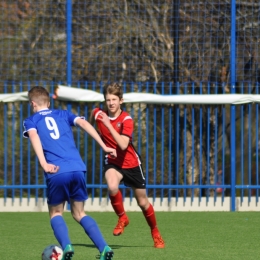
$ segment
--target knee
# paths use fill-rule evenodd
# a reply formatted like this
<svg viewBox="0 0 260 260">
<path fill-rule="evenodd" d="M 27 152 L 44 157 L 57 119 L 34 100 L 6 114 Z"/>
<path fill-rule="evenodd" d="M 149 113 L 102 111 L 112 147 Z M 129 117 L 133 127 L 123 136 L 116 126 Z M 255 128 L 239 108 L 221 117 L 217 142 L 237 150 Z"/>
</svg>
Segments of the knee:
<svg viewBox="0 0 260 260">
<path fill-rule="evenodd" d="M 111 170 L 107 172 L 106 172 L 105 176 L 108 187 L 108 188 L 110 194 L 114 194 L 117 193 L 117 192 L 119 188 L 120 181 L 122 180 L 122 176 L 119 172 L 115 171 L 116 170 L 111 171 L 113 169 L 109 169 Z"/>
<path fill-rule="evenodd" d="M 138 200 L 137 201 L 138 206 L 143 210 L 146 210 L 149 206 L 149 202 L 147 198 L 143 198 Z"/>
<path fill-rule="evenodd" d="M 87 214 L 83 213 L 85 214 L 78 212 L 71 212 L 71 214 L 74 220 L 79 223 L 82 218 L 83 217 Z"/>
<path fill-rule="evenodd" d="M 108 184 L 108 188 L 109 194 L 113 195 L 117 194 L 117 193 L 119 189 L 117 184 Z"/>
</svg>

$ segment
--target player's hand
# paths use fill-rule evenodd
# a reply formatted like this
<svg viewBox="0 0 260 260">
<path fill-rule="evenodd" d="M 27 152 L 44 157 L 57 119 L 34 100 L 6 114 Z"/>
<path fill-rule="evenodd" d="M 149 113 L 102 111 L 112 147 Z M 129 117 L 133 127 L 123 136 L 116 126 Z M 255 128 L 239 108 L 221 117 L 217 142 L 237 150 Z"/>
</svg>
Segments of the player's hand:
<svg viewBox="0 0 260 260">
<path fill-rule="evenodd" d="M 117 157 L 117 153 L 115 149 L 107 147 L 105 150 L 106 153 L 109 154 L 110 157 L 112 158 L 116 158 Z"/>
<path fill-rule="evenodd" d="M 58 172 L 59 168 L 60 167 L 52 164 L 48 164 L 48 163 L 44 165 L 43 168 L 46 173 L 53 174 Z"/>
<path fill-rule="evenodd" d="M 111 123 L 110 124 L 110 119 L 109 118 L 105 112 L 101 112 L 98 116 L 98 120 L 102 121 L 105 126 L 108 127 Z"/>
</svg>

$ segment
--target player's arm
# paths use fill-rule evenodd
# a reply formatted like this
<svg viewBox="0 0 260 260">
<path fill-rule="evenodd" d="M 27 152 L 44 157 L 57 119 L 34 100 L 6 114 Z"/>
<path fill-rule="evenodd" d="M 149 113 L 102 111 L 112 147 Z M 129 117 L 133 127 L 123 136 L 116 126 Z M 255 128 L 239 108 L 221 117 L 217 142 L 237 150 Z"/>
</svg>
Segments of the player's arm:
<svg viewBox="0 0 260 260">
<path fill-rule="evenodd" d="M 111 123 L 109 123 L 110 125 L 107 127 L 114 139 L 117 143 L 121 150 L 126 150 L 129 144 L 130 137 L 129 139 L 129 137 L 124 135 L 120 135 L 114 128 L 111 124 Z"/>
<path fill-rule="evenodd" d="M 75 122 L 78 126 L 89 134 L 92 138 L 96 140 L 103 150 L 107 153 L 108 153 L 113 157 L 117 157 L 116 150 L 112 148 L 107 147 L 93 126 L 87 121 L 79 117 L 78 117 Z"/>
<path fill-rule="evenodd" d="M 52 173 L 56 173 L 59 169 L 59 167 L 52 164 L 48 164 L 46 161 L 43 151 L 41 142 L 36 130 L 35 131 L 34 129 L 27 132 L 32 145 L 35 152 L 41 165 L 45 172 Z"/>
<path fill-rule="evenodd" d="M 103 113 L 100 113 L 100 119 L 106 127 L 107 127 L 114 139 L 117 143 L 121 150 L 126 150 L 129 144 L 130 139 L 129 137 L 124 135 L 120 135 L 114 128 L 110 122 L 110 121 L 106 113 L 101 112 Z"/>
</svg>

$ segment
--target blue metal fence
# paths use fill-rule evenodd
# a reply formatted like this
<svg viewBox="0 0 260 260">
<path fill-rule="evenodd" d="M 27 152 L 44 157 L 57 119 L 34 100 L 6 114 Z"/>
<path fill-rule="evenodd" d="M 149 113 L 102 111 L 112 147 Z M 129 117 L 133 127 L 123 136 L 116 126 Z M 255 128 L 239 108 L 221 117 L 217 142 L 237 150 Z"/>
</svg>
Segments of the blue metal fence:
<svg viewBox="0 0 260 260">
<path fill-rule="evenodd" d="M 155 200 L 159 198 L 161 202 L 178 201 L 181 197 L 185 202 L 188 198 L 201 200 L 204 198 L 225 201 L 226 197 L 231 197 L 231 211 L 236 209 L 235 198 L 239 196 L 243 200 L 251 201 L 252 197 L 256 197 L 256 203 L 258 202 L 259 190 L 259 132 L 258 128 L 259 112 L 259 104 L 227 105 L 179 105 L 176 110 L 175 118 L 172 105 L 134 104 L 125 104 L 123 108 L 130 112 L 135 121 L 135 129 L 133 137 L 133 142 L 137 150 L 141 154 L 147 182 L 147 194 Z M 0 151 L 2 160 L 0 171 L 0 195 L 5 199 L 25 198 L 29 201 L 33 196 L 36 200 L 40 197 L 46 198 L 46 188 L 42 170 L 28 140 L 22 137 L 23 128 L 22 121 L 32 113 L 27 102 L 1 103 L 1 111 L 0 115 L 2 126 L 0 141 L 3 145 Z M 88 170 L 86 178 L 89 193 L 92 198 L 99 197 L 100 200 L 107 196 L 106 185 L 103 178 L 102 167 L 103 154 L 97 144 L 79 129 L 75 128 L 74 131 L 76 143 Z M 88 119 L 91 109 L 95 106 L 102 106 L 102 104 L 96 103 L 65 102 L 51 99 L 51 107 L 69 109 L 76 114 L 83 115 Z M 152 89 L 166 95 L 172 93 L 172 85 L 153 84 L 153 88 L 149 83 L 145 85 L 138 85 L 124 86 L 126 91 L 148 92 Z M 86 88 L 101 92 L 103 88 L 94 84 L 78 84 L 78 88 Z M 32 83 L 28 84 L 12 85 L 13 91 L 26 91 Z M 183 93 L 194 93 L 199 90 L 193 85 L 185 85 Z M 241 85 L 241 93 L 251 93 L 252 85 Z M 121 186 L 124 196 L 134 198 L 131 190 Z M 55 87 L 53 83 L 44 84 L 52 94 Z M 221 89 L 214 89 L 215 93 L 225 93 L 225 88 Z M 199 94 L 206 87 L 201 84 Z M 208 85 L 208 94 L 213 90 Z M 231 173 L 235 168 L 235 174 Z M 255 92 L 258 94 L 258 87 Z"/>
<path fill-rule="evenodd" d="M 70 0 L 59 2 L 56 6 L 53 1 L 45 0 L 32 2 L 21 10 L 24 14 L 20 19 L 16 12 L 15 3 L 7 3 L 8 8 L 2 8 L 3 41 L 1 41 L 2 59 L 0 63 L 3 76 L 0 81 L 1 93 L 27 91 L 31 85 L 40 84 L 46 86 L 52 94 L 55 85 L 61 79 L 65 85 L 102 91 L 102 85 L 96 82 L 114 79 L 129 83 L 124 85 L 124 91 L 169 94 L 225 94 L 226 88 L 230 94 L 240 93 L 259 94 L 259 39 L 258 32 L 259 16 L 255 9 L 260 7 L 258 3 L 241 4 L 240 0 L 232 0 L 227 3 L 217 1 L 210 3 L 201 1 L 191 4 L 186 1 L 170 3 L 159 2 L 148 5 L 131 1 L 121 3 L 115 8 L 113 1 L 93 1 L 88 3 L 81 1 L 74 3 Z M 161 202 L 191 198 L 225 200 L 226 196 L 231 196 L 231 211 L 236 209 L 236 197 L 250 202 L 253 195 L 258 203 L 259 190 L 259 145 L 258 104 L 232 105 L 161 105 L 127 104 L 123 106 L 132 115 L 136 122 L 133 140 L 138 151 L 142 156 L 147 179 L 147 191 L 154 201 L 159 197 Z M 4 199 L 17 198 L 46 197 L 45 181 L 40 167 L 28 141 L 22 138 L 22 120 L 31 114 L 30 108 L 26 102 L 16 103 L 1 103 L 0 122 L 1 129 L 0 140 L 0 155 L 2 159 L 0 170 L 0 194 Z M 106 189 L 101 168 L 103 155 L 98 146 L 86 135 L 75 128 L 75 140 L 88 169 L 87 181 L 91 196 L 102 198 L 106 196 Z M 69 109 L 78 114 L 88 116 L 93 106 L 102 104 L 63 102 L 52 100 L 50 106 Z M 124 196 L 133 196 L 131 191 L 122 187 Z M 150 7 L 165 15 L 152 15 Z M 127 6 L 128 15 L 120 11 Z M 56 82 L 43 82 L 51 78 Z M 39 79 L 41 83 L 29 81 Z M 149 84 L 148 80 L 158 82 Z M 51 10 L 59 10 L 60 16 L 56 12 Z"/>
</svg>

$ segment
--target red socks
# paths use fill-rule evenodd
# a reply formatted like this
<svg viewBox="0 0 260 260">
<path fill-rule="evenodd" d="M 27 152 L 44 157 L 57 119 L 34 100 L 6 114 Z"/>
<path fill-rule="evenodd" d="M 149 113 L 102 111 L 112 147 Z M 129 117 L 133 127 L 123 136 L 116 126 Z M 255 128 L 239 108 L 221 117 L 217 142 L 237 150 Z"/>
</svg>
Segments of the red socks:
<svg viewBox="0 0 260 260">
<path fill-rule="evenodd" d="M 145 211 L 143 211 L 144 217 L 145 217 L 147 222 L 151 229 L 152 235 L 160 234 L 159 233 L 159 231 L 157 227 L 156 219 L 153 206 L 150 204 L 149 208 Z"/>
<path fill-rule="evenodd" d="M 110 196 L 111 204 L 115 212 L 119 217 L 120 218 L 125 216 L 125 212 L 123 202 L 123 198 L 120 190 L 114 195 L 108 195 Z M 153 207 L 151 203 L 150 205 L 146 211 L 143 211 L 143 214 L 146 219 L 147 222 L 151 229 L 152 235 L 156 235 L 159 234 L 159 231 L 157 227 L 156 219 Z"/>
<path fill-rule="evenodd" d="M 116 214 L 120 217 L 121 217 L 126 214 L 125 213 L 123 202 L 123 198 L 120 190 L 116 193 L 118 194 L 112 195 L 108 195 L 110 196 L 111 204 Z"/>
</svg>

